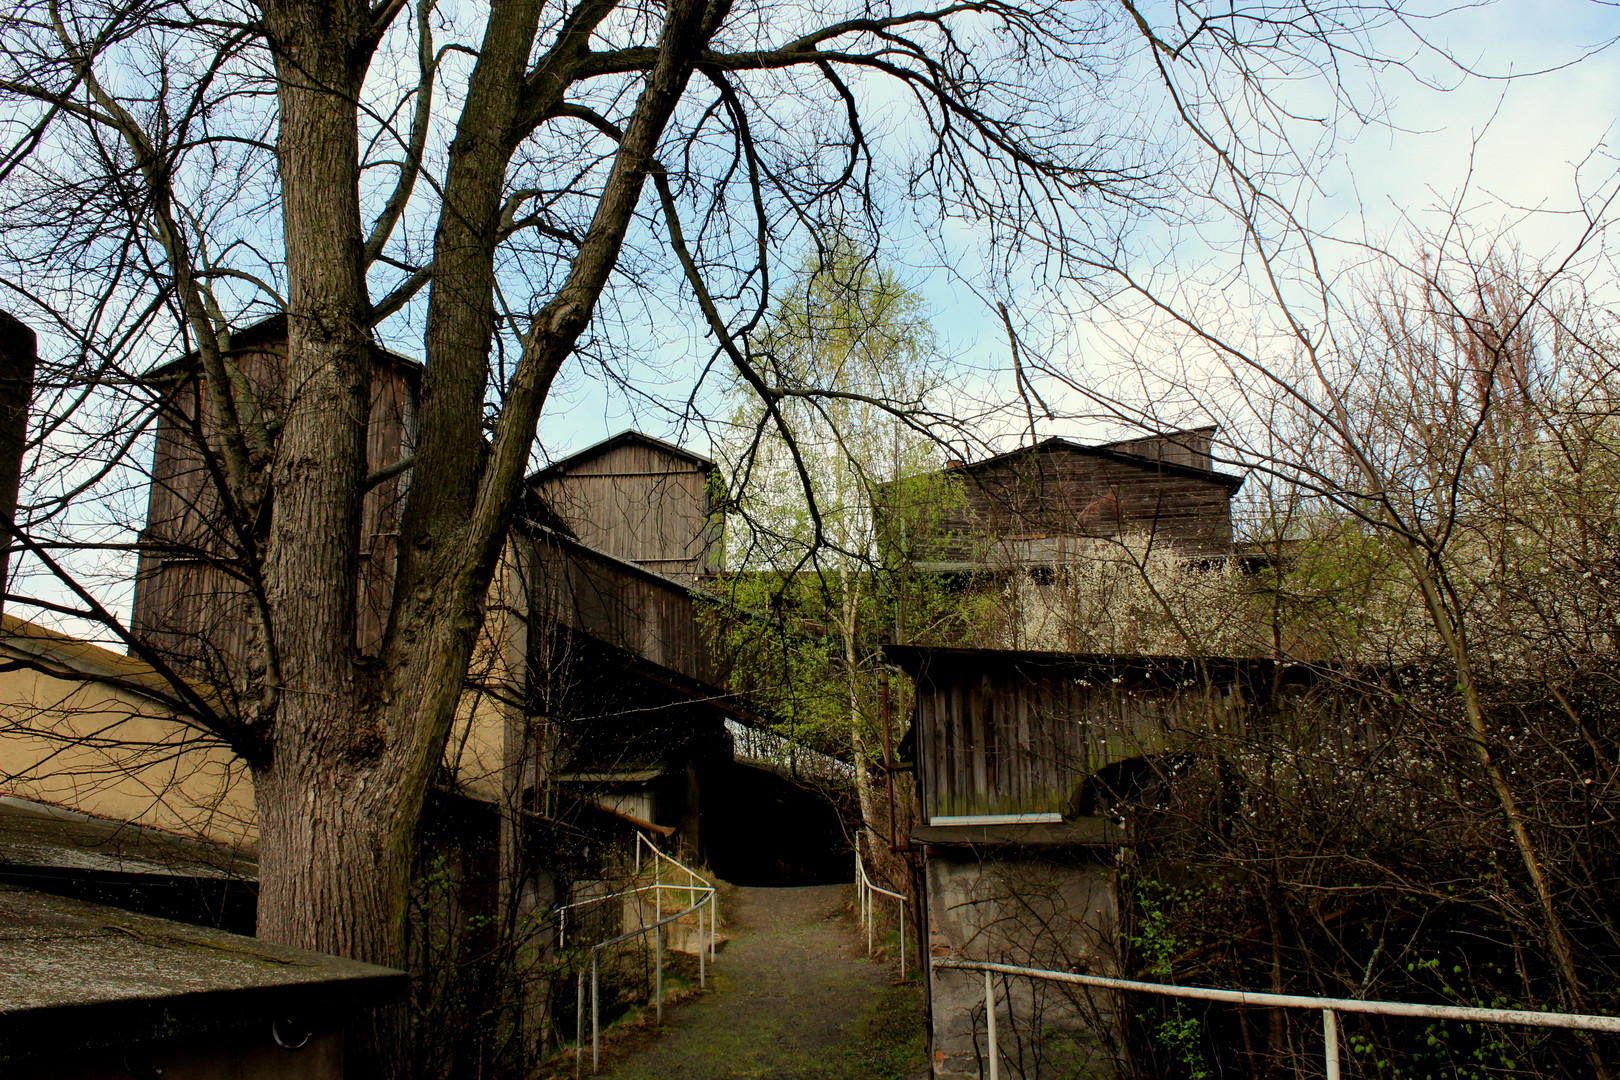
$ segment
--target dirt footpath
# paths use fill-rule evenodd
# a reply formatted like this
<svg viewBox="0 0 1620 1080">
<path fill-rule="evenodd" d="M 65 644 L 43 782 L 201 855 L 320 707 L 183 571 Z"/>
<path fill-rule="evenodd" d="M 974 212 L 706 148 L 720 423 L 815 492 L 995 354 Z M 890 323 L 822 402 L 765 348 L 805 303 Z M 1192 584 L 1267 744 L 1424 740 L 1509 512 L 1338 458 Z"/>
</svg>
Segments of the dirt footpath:
<svg viewBox="0 0 1620 1080">
<path fill-rule="evenodd" d="M 791 889 L 737 888 L 722 894 L 724 929 L 732 939 L 710 970 L 710 993 L 665 1013 L 665 1026 L 642 1047 L 603 1063 L 603 1076 L 619 1080 L 897 1080 L 926 1073 L 922 1047 L 920 990 L 915 983 L 895 988 L 890 965 L 867 960 L 848 920 L 850 886 L 821 886 Z"/>
</svg>

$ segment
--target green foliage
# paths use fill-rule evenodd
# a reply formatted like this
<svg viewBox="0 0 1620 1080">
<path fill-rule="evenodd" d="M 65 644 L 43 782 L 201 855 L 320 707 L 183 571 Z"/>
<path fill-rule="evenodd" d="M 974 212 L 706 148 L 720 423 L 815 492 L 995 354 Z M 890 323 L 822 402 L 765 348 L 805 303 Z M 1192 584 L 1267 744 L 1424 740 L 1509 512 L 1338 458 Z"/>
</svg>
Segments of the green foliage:
<svg viewBox="0 0 1620 1080">
<path fill-rule="evenodd" d="M 1176 1001 L 1171 1016 L 1159 1018 L 1153 1029 L 1153 1039 L 1162 1047 L 1167 1050 L 1178 1072 L 1189 1080 L 1206 1080 L 1214 1075 L 1209 1066 L 1205 1050 L 1206 1039 L 1202 1023 L 1198 1018 L 1189 1016 L 1183 1003 Z M 1152 1023 L 1152 1017 L 1142 1017 L 1146 1021 Z"/>
<path fill-rule="evenodd" d="M 781 722 L 780 734 L 813 747 L 877 759 L 879 642 L 910 638 L 962 617 L 937 578 L 909 573 L 913 539 L 938 533 L 942 516 L 961 495 L 942 469 L 926 398 L 939 389 L 933 373 L 938 357 L 921 298 L 890 269 L 846 240 L 831 236 L 774 299 L 770 315 L 747 343 L 767 382 L 788 392 L 770 409 L 740 380 L 729 437 L 717 449 L 730 486 L 722 581 L 727 606 L 715 608 L 711 629 L 732 666 L 732 679 Z M 895 709 L 904 708 L 904 687 L 896 687 Z"/>
</svg>

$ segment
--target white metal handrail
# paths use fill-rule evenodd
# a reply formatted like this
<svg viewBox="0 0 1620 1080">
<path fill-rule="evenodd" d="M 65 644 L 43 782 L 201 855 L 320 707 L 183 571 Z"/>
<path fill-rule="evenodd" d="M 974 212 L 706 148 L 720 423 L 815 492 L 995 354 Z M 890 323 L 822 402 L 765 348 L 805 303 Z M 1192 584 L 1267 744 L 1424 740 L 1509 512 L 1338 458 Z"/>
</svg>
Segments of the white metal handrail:
<svg viewBox="0 0 1620 1080">
<path fill-rule="evenodd" d="M 861 923 L 866 928 L 868 943 L 868 955 L 872 956 L 875 921 L 875 905 L 874 894 L 879 894 L 892 898 L 898 902 L 899 920 L 898 929 L 900 960 L 900 977 L 903 981 L 906 976 L 906 922 L 907 899 L 904 895 L 875 885 L 866 874 L 857 844 L 855 860 L 857 897 Z"/>
<path fill-rule="evenodd" d="M 656 972 L 654 994 L 656 1023 L 661 1024 L 663 1009 L 663 976 L 664 926 L 696 912 L 697 918 L 700 987 L 706 987 L 707 960 L 715 958 L 717 946 L 717 889 L 714 884 L 678 860 L 660 850 L 639 832 L 635 849 L 635 865 L 638 876 L 642 868 L 641 848 L 644 844 L 653 855 L 654 883 L 563 905 L 551 912 L 559 917 L 558 948 L 564 948 L 567 910 L 650 891 L 654 894 L 659 918 L 652 923 L 590 945 L 590 986 L 593 1075 L 598 1071 L 600 1053 L 599 950 L 651 932 L 655 933 Z M 584 969 L 578 973 L 576 1004 L 576 1077 L 581 1069 L 583 1038 Z M 662 896 L 665 889 L 687 892 L 688 907 L 671 915 L 663 915 Z M 685 884 L 663 883 L 661 867 L 666 862 L 686 875 Z M 703 907 L 710 909 L 706 932 Z"/>
<path fill-rule="evenodd" d="M 546 917 L 556 917 L 559 923 L 557 947 L 560 951 L 566 947 L 567 917 L 568 911 L 611 900 L 648 892 L 656 892 L 658 899 L 658 914 L 662 916 L 662 892 L 667 889 L 692 893 L 690 887 L 656 882 L 608 894 L 590 897 L 554 908 Z M 689 902 L 707 902 L 712 900 L 715 890 L 711 886 L 695 890 L 704 894 L 704 901 L 696 901 L 689 894 Z M 709 955 L 713 958 L 712 932 L 710 938 L 711 945 Z M 713 908 L 711 904 L 711 919 L 713 914 Z"/>
<path fill-rule="evenodd" d="M 1334 998 L 1159 984 L 977 961 L 934 959 L 931 968 L 984 972 L 990 1080 L 999 1080 L 992 972 L 1105 989 L 1125 990 L 1174 997 L 1267 1007 L 1320 1009 L 1323 1015 L 1326 1080 L 1340 1080 L 1337 1013 L 1342 1012 L 1554 1028 L 1620 1034 L 1620 1017 Z"/>
<path fill-rule="evenodd" d="M 706 987 L 705 951 L 703 947 L 704 922 L 703 907 L 713 900 L 711 887 L 710 894 L 681 911 L 665 916 L 650 924 L 597 943 L 590 947 L 590 986 L 593 1076 L 599 1069 L 600 1042 L 599 985 L 599 954 L 602 949 L 651 932 L 655 933 L 656 970 L 654 995 L 656 1024 L 661 1025 L 663 1010 L 663 976 L 664 926 L 695 912 L 698 916 L 700 987 Z M 577 1005 L 584 995 L 584 970 L 579 973 L 578 995 L 576 1001 L 576 1076 L 580 1070 L 583 1036 L 583 1012 Z M 711 945 L 713 929 L 710 925 Z"/>
<path fill-rule="evenodd" d="M 711 923 L 717 913 L 714 883 L 700 875 L 683 863 L 662 851 L 643 834 L 638 832 L 636 836 L 636 870 L 639 875 L 641 868 L 641 850 L 644 845 L 655 857 L 653 864 L 655 884 L 661 883 L 661 867 L 665 862 L 687 875 L 687 884 L 683 887 L 687 889 L 689 903 L 696 903 L 696 892 L 701 889 L 708 889 L 711 906 Z M 714 954 L 711 947 L 711 959 Z"/>
</svg>

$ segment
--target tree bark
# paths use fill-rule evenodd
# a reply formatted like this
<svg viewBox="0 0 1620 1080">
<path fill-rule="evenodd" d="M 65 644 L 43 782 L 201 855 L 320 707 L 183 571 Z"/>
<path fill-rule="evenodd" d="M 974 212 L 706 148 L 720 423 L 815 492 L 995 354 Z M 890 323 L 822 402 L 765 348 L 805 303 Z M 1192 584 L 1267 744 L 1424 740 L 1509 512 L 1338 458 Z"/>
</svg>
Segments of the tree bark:
<svg viewBox="0 0 1620 1080">
<path fill-rule="evenodd" d="M 269 531 L 265 576 L 282 676 L 268 754 L 254 771 L 261 840 L 259 934 L 269 939 L 398 967 L 404 959 L 406 903 L 416 831 L 432 772 L 438 767 L 484 612 L 483 606 L 546 393 L 613 269 L 658 140 L 683 92 L 701 43 L 706 8 L 692 0 L 672 5 L 653 66 L 622 141 L 594 220 L 563 288 L 538 314 L 486 461 L 481 423 L 491 322 L 492 257 L 506 167 L 521 132 L 513 130 L 539 14 L 534 0 L 495 3 L 452 154 L 436 250 L 422 419 L 424 431 L 402 530 L 401 568 L 381 662 L 369 663 L 355 649 L 355 607 L 371 357 L 358 182 L 357 100 L 373 27 L 365 4 L 304 2 L 267 6 L 266 26 L 275 51 L 280 109 L 279 147 L 288 279 L 287 397 L 273 475 L 275 516 Z M 568 38 L 582 56 L 583 36 Z"/>
<path fill-rule="evenodd" d="M 397 958 L 390 930 L 399 874 L 388 872 L 367 886 L 355 879 L 392 862 L 375 821 L 383 794 L 365 783 L 383 746 L 365 707 L 354 647 L 359 527 L 370 378 L 368 307 L 362 264 L 356 103 L 363 74 L 359 44 L 370 23 L 367 7 L 350 2 L 268 6 L 265 19 L 276 57 L 279 111 L 278 150 L 288 288 L 288 339 L 282 426 L 272 473 L 274 506 L 263 572 L 282 685 L 266 688 L 278 698 L 268 760 L 255 773 L 263 844 L 258 932 L 268 939 L 385 963 Z M 353 910 L 344 907 L 343 893 L 357 888 Z"/>
</svg>

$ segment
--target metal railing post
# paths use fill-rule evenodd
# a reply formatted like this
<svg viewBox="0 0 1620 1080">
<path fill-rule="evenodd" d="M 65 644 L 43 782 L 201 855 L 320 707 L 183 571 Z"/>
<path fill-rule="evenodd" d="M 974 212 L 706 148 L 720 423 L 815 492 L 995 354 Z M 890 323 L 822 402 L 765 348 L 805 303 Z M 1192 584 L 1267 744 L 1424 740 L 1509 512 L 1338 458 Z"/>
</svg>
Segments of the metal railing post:
<svg viewBox="0 0 1620 1080">
<path fill-rule="evenodd" d="M 906 977 L 906 900 L 902 897 L 899 902 L 899 920 L 898 935 L 900 959 L 900 978 L 903 983 Z"/>
<path fill-rule="evenodd" d="M 599 990 L 598 967 L 598 950 L 593 947 L 591 955 L 591 992 L 593 1076 L 599 1071 Z"/>
<path fill-rule="evenodd" d="M 576 1080 L 581 1074 L 582 1065 L 585 999 L 585 974 L 582 968 L 577 974 L 576 1011 L 576 1037 L 575 1072 Z"/>
<path fill-rule="evenodd" d="M 661 1026 L 663 1011 L 663 955 L 664 927 L 660 924 L 656 929 L 656 941 L 655 945 L 656 955 L 656 968 L 655 987 L 656 1005 L 655 1024 Z"/>
<path fill-rule="evenodd" d="M 859 852 L 859 840 L 857 836 L 854 855 L 855 868 L 855 886 L 857 893 L 857 906 L 859 923 L 864 929 L 866 912 L 865 903 L 865 892 L 863 886 L 864 874 Z"/>
<path fill-rule="evenodd" d="M 700 988 L 706 988 L 706 958 L 704 932 L 704 921 L 703 908 L 702 904 L 696 904 L 696 910 L 698 929 L 698 947 L 697 951 L 700 968 Z"/>
<path fill-rule="evenodd" d="M 709 943 L 711 961 L 716 957 L 717 913 L 717 889 L 711 886 L 710 901 L 710 938 Z"/>
<path fill-rule="evenodd" d="M 1325 1080 L 1340 1080 L 1340 1065 L 1338 1027 L 1335 1011 L 1331 1008 L 1323 1008 L 1324 1045 L 1325 1049 Z"/>
<path fill-rule="evenodd" d="M 989 1076 L 990 1080 L 999 1080 L 999 1058 L 992 978 L 990 971 L 984 972 L 988 1044 Z"/>
</svg>

